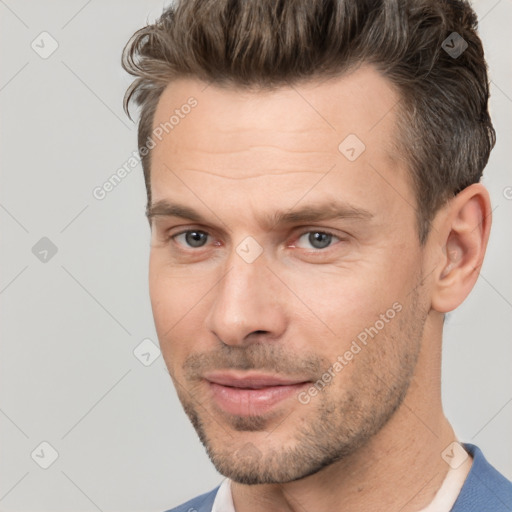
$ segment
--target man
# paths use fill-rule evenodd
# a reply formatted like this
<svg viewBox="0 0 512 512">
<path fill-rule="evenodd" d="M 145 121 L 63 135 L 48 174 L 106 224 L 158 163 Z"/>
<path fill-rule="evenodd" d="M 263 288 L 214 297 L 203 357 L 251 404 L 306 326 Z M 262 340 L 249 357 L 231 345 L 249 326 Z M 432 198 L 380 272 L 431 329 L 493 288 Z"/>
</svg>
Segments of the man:
<svg viewBox="0 0 512 512">
<path fill-rule="evenodd" d="M 220 487 L 173 510 L 226 512 L 293 511 L 512 511 L 512 484 L 491 467 L 477 447 L 460 442 L 442 410 L 440 384 L 441 345 L 444 315 L 461 304 L 476 283 L 489 236 L 492 212 L 488 193 L 479 181 L 495 139 L 487 108 L 488 78 L 474 13 L 467 3 L 454 1 L 184 0 L 168 8 L 156 23 L 137 32 L 124 50 L 124 68 L 137 78 L 126 94 L 125 108 L 133 98 L 141 108 L 138 138 L 148 193 L 147 214 L 151 225 L 150 296 L 162 353 L 181 402 L 217 470 L 227 477 Z"/>
</svg>

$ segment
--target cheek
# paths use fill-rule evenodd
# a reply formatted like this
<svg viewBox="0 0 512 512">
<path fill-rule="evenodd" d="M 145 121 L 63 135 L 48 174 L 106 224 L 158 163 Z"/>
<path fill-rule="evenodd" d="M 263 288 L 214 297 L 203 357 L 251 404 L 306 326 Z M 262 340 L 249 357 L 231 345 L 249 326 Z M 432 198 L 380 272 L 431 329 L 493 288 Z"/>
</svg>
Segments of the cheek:
<svg viewBox="0 0 512 512">
<path fill-rule="evenodd" d="M 154 249 L 151 254 L 149 268 L 149 290 L 152 308 L 156 326 L 160 334 L 169 330 L 197 304 L 207 282 L 203 279 L 199 279 L 198 273 L 193 270 L 182 267 L 175 267 L 170 265 L 164 251 L 160 249 Z"/>
<path fill-rule="evenodd" d="M 163 254 L 155 250 L 150 256 L 149 275 L 149 291 L 155 326 L 163 356 L 169 370 L 174 373 L 179 372 L 183 362 L 190 353 L 200 351 L 207 348 L 201 345 L 204 338 L 204 320 L 207 315 L 211 297 L 207 292 L 214 289 L 218 276 L 210 271 L 189 267 L 171 267 Z"/>
<path fill-rule="evenodd" d="M 403 333 L 403 322 L 406 315 L 405 306 L 411 298 L 410 293 L 417 281 L 414 276 L 416 265 L 413 261 L 397 263 L 397 258 L 384 259 L 378 254 L 379 262 L 367 260 L 349 269 L 333 269 L 328 272 L 304 275 L 296 281 L 298 295 L 306 298 L 305 302 L 318 318 L 307 320 L 298 315 L 294 318 L 300 326 L 298 339 L 301 345 L 298 350 L 313 350 L 332 365 L 338 361 L 334 388 L 343 394 L 350 380 L 354 378 L 359 379 L 355 374 L 367 375 L 362 380 L 368 379 L 368 372 L 382 364 L 392 367 L 398 372 L 401 365 L 397 352 Z M 314 348 L 310 345 L 314 339 Z"/>
<path fill-rule="evenodd" d="M 194 295 L 194 280 L 179 277 L 166 266 L 159 264 L 158 258 L 152 257 L 150 261 L 149 278 L 149 291 L 154 321 L 163 355 L 168 365 L 170 360 L 180 359 L 180 349 L 185 344 L 173 342 L 176 340 L 189 338 L 191 329 L 196 323 L 189 320 L 194 313 Z"/>
<path fill-rule="evenodd" d="M 394 263 L 386 264 L 379 255 L 379 262 L 365 260 L 346 268 L 313 268 L 307 272 L 291 272 L 284 279 L 302 301 L 292 300 L 289 305 L 294 311 L 291 317 L 296 319 L 304 333 L 303 340 L 304 344 L 311 337 L 318 340 L 320 344 L 315 349 L 326 354 L 337 355 L 344 352 L 359 333 L 370 327 L 397 302 L 402 302 L 405 295 L 402 290 L 408 289 L 409 278 L 403 269 L 393 269 Z M 324 332 L 326 336 L 318 336 L 319 332 Z"/>
</svg>

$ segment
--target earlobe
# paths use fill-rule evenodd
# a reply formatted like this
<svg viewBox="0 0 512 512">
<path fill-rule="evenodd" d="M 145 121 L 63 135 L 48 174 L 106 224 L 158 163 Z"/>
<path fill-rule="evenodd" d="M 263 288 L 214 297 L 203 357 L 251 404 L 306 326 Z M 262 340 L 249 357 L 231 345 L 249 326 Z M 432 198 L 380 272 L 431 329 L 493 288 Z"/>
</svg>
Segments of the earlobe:
<svg viewBox="0 0 512 512">
<path fill-rule="evenodd" d="M 491 209 L 489 195 L 484 186 L 479 183 L 466 188 L 450 201 L 445 211 L 438 229 L 439 237 L 437 238 L 438 250 L 442 252 L 442 256 L 438 266 L 439 270 L 435 278 L 432 299 L 432 309 L 442 313 L 446 313 L 458 307 L 465 299 L 472 289 L 478 277 L 479 271 L 482 264 L 489 236 L 491 221 Z"/>
</svg>

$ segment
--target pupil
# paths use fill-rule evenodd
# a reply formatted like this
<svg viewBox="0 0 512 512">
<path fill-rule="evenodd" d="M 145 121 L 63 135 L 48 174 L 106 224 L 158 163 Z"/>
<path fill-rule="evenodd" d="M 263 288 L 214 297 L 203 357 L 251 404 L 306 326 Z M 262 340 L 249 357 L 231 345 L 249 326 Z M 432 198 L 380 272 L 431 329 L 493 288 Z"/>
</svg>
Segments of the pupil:
<svg viewBox="0 0 512 512">
<path fill-rule="evenodd" d="M 186 233 L 186 241 L 189 246 L 194 247 L 198 247 L 203 246 L 206 238 L 205 233 L 197 231 L 194 231 Z"/>
<path fill-rule="evenodd" d="M 313 247 L 319 249 L 327 247 L 330 243 L 332 239 L 332 235 L 326 233 L 318 232 L 313 232 L 315 233 L 310 233 L 309 237 L 309 241 Z"/>
</svg>

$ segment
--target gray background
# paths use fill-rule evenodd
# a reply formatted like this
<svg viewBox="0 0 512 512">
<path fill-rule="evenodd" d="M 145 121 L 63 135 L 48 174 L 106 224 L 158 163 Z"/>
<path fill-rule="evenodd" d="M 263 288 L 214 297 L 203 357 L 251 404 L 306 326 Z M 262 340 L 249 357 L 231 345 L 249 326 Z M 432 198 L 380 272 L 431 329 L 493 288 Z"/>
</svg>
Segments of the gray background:
<svg viewBox="0 0 512 512">
<path fill-rule="evenodd" d="M 146 284 L 150 233 L 144 216 L 145 194 L 140 164 L 101 202 L 91 194 L 131 157 L 136 147 L 136 128 L 122 112 L 122 96 L 131 79 L 120 69 L 120 51 L 131 34 L 161 13 L 162 1 L 29 1 L 0 0 L 1 68 L 0 82 L 2 183 L 0 201 L 2 237 L 0 288 L 1 315 L 0 400 L 0 511 L 161 511 L 215 486 L 221 478 L 212 467 L 179 405 L 161 356 L 146 367 L 132 352 L 145 338 L 157 343 Z M 483 179 L 493 199 L 494 225 L 486 261 L 473 294 L 446 322 L 443 376 L 445 409 L 461 440 L 478 444 L 492 463 L 511 479 L 512 384 L 510 365 L 512 350 L 512 282 L 510 278 L 512 191 L 510 168 L 512 119 L 512 89 L 510 64 L 512 5 L 509 0 L 476 2 L 492 80 L 491 111 L 499 139 Z M 31 48 L 34 39 L 41 52 L 51 49 L 51 41 L 38 35 L 45 30 L 58 42 L 58 49 L 45 60 Z M 57 247 L 56 255 L 44 254 L 45 242 L 31 249 L 45 236 Z M 46 440 L 60 455 L 47 470 L 39 466 L 52 460 L 50 450 L 40 444 Z"/>
</svg>

